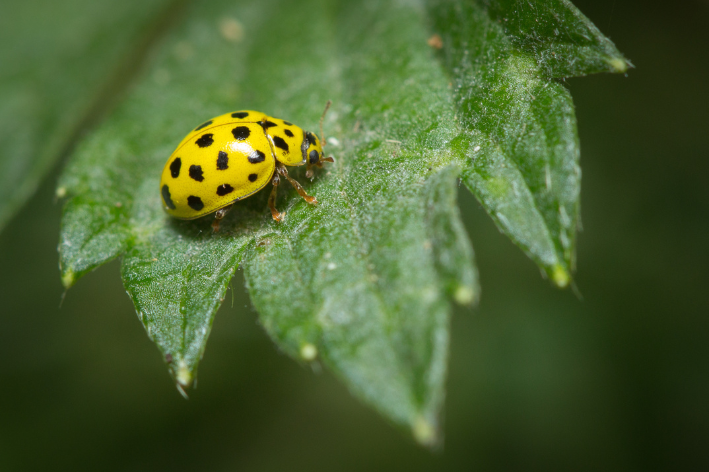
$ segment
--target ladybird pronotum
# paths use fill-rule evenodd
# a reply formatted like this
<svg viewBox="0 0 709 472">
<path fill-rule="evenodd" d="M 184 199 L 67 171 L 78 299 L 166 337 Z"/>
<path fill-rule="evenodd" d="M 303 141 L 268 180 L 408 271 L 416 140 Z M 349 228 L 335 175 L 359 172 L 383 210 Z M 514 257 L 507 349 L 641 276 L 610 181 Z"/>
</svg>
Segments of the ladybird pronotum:
<svg viewBox="0 0 709 472">
<path fill-rule="evenodd" d="M 186 136 L 167 160 L 161 176 L 160 189 L 164 208 L 169 215 L 181 219 L 194 219 L 216 212 L 212 227 L 218 232 L 220 221 L 235 202 L 245 198 L 261 190 L 270 182 L 273 186 L 268 202 L 274 220 L 281 221 L 284 215 L 275 208 L 277 188 L 281 178 L 287 179 L 308 203 L 317 204 L 315 197 L 308 195 L 299 183 L 288 175 L 286 166 L 307 166 L 306 176 L 312 176 L 312 167 L 322 167 L 324 162 L 333 162 L 332 157 L 323 157 L 324 140 L 320 141 L 316 134 L 306 131 L 290 122 L 268 116 L 260 111 L 244 110 L 218 116 L 201 124 Z M 331 103 L 329 101 L 319 123 L 322 137 L 322 121 Z"/>
</svg>

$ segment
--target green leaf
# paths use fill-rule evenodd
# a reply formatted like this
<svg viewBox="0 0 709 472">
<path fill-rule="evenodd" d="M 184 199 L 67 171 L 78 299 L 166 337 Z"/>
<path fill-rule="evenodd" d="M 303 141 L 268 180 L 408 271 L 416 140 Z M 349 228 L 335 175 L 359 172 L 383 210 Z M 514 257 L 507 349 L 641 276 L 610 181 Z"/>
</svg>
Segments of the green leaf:
<svg viewBox="0 0 709 472">
<path fill-rule="evenodd" d="M 139 61 L 138 57 L 150 41 L 152 34 L 161 32 L 166 4 L 176 4 L 167 0 L 96 1 L 92 0 L 40 1 L 9 2 L 0 9 L 0 92 L 0 230 L 37 187 L 40 181 L 85 126 L 89 126 L 106 106 Z"/>
<path fill-rule="evenodd" d="M 245 273 L 252 299 L 269 334 L 292 356 L 310 360 L 314 351 L 360 396 L 397 422 L 411 427 L 418 440 L 424 443 L 435 442 L 438 434 L 438 412 L 442 404 L 448 343 L 448 304 L 444 296 L 446 290 L 460 303 L 471 304 L 478 293 L 476 273 L 472 265 L 472 251 L 461 225 L 455 204 L 456 168 L 447 166 L 424 181 L 420 176 L 390 180 L 357 165 L 362 158 L 353 154 L 341 175 L 349 177 L 322 186 L 319 194 L 328 196 L 321 215 L 305 217 L 305 223 L 292 218 L 280 231 L 264 235 L 245 258 Z M 373 159 L 383 160 L 388 149 L 380 147 L 373 154 Z M 373 197 L 366 179 L 378 187 L 381 197 Z M 395 194 L 399 205 L 393 206 L 387 197 Z M 402 186 L 406 189 L 396 193 L 396 186 Z M 346 193 L 338 200 L 336 192 Z"/>
<path fill-rule="evenodd" d="M 59 246 L 62 278 L 68 288 L 85 273 L 122 254 L 122 279 L 150 336 L 157 343 L 181 391 L 192 384 L 213 320 L 234 270 L 242 265 L 253 303 L 266 330 L 280 348 L 301 362 L 323 362 L 348 385 L 351 391 L 400 426 L 410 429 L 419 443 L 433 445 L 441 441 L 440 412 L 443 406 L 451 303 L 472 304 L 480 297 L 473 252 L 456 208 L 457 179 L 462 178 L 505 231 L 548 272 L 560 267 L 569 278 L 578 205 L 578 150 L 571 103 L 562 85 L 542 75 L 531 53 L 520 48 L 483 3 L 431 2 L 428 10 L 416 2 L 330 1 L 195 1 L 186 11 L 185 21 L 166 37 L 129 95 L 102 126 L 79 144 L 59 184 L 70 198 L 65 205 Z M 324 124 L 329 143 L 325 150 L 337 159 L 308 182 L 301 168 L 290 171 L 321 204 L 310 207 L 292 189 L 281 186 L 278 207 L 288 213 L 283 223 L 274 223 L 267 208 L 267 190 L 235 204 L 218 233 L 212 234 L 210 217 L 188 222 L 171 219 L 161 209 L 158 181 L 164 162 L 185 133 L 209 118 L 236 109 L 258 109 L 314 131 L 327 98 L 335 103 Z M 444 40 L 440 58 L 428 44 L 430 20 Z M 539 174 L 551 178 L 551 189 L 538 185 Z M 478 25 L 487 28 L 489 39 L 479 37 Z M 501 125 L 502 117 L 520 120 Z"/>
<path fill-rule="evenodd" d="M 429 9 L 433 28 L 442 38 L 442 61 L 452 79 L 458 118 L 462 131 L 451 144 L 455 153 L 466 156 L 463 180 L 493 218 L 502 232 L 506 234 L 533 259 L 560 288 L 568 285 L 575 265 L 575 242 L 579 219 L 580 170 L 578 141 L 573 103 L 568 90 L 556 78 L 606 71 L 624 72 L 628 63 L 616 49 L 570 2 L 561 0 L 522 2 L 507 0 L 480 2 L 448 0 L 429 0 Z"/>
<path fill-rule="evenodd" d="M 499 23 L 516 48 L 532 56 L 544 77 L 563 78 L 603 72 L 623 73 L 633 66 L 622 55 L 611 41 L 600 33 L 596 26 L 587 18 L 568 0 L 551 0 L 541 1 L 498 0 L 484 2 L 488 7 L 489 16 Z"/>
</svg>

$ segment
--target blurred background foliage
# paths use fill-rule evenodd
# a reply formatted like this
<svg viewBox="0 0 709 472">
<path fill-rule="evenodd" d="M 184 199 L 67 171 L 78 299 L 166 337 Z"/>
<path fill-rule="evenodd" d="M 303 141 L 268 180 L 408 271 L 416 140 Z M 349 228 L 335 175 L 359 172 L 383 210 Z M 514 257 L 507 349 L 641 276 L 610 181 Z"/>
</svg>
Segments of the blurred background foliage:
<svg viewBox="0 0 709 472">
<path fill-rule="evenodd" d="M 58 309 L 63 290 L 58 276 L 56 247 L 60 210 L 54 202 L 55 175 L 44 180 L 38 192 L 0 236 L 0 354 L 5 361 L 6 385 L 0 394 L 0 470 L 185 470 L 399 470 L 626 470 L 707 469 L 706 445 L 709 439 L 709 299 L 702 290 L 709 279 L 709 191 L 705 136 L 709 119 L 708 94 L 709 4 L 695 0 L 672 5 L 657 1 L 582 1 L 574 2 L 637 66 L 627 77 L 599 76 L 568 80 L 577 108 L 583 167 L 582 210 L 584 229 L 579 237 L 577 282 L 584 299 L 549 287 L 535 266 L 500 233 L 468 191 L 460 191 L 461 212 L 476 250 L 483 293 L 476 310 L 458 309 L 453 318 L 444 449 L 431 455 L 355 399 L 329 373 L 306 370 L 279 353 L 257 323 L 239 271 L 233 282 L 233 306 L 229 299 L 220 310 L 200 372 L 200 384 L 187 402 L 177 394 L 154 345 L 149 341 L 120 282 L 117 263 L 111 263 L 76 285 Z"/>
</svg>

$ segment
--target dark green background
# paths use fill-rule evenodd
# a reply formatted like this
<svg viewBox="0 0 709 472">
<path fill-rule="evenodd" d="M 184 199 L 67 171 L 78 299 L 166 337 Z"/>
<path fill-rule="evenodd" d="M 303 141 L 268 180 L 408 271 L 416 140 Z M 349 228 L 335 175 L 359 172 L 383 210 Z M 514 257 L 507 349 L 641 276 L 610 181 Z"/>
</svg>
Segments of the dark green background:
<svg viewBox="0 0 709 472">
<path fill-rule="evenodd" d="M 709 263 L 709 164 L 707 149 L 709 128 L 709 4 L 705 2 L 589 1 L 575 2 L 637 67 L 627 77 L 607 75 L 568 80 L 577 108 L 582 151 L 583 184 L 582 199 L 583 230 L 579 237 L 577 283 L 584 300 L 550 287 L 533 264 L 498 231 L 471 195 L 461 188 L 460 199 L 464 219 L 477 253 L 483 291 L 481 304 L 473 311 L 459 309 L 453 320 L 444 450 L 431 454 L 353 398 L 328 372 L 309 372 L 278 352 L 256 322 L 239 272 L 233 283 L 233 308 L 229 297 L 218 314 L 199 376 L 199 385 L 187 402 L 176 392 L 158 352 L 148 339 L 120 282 L 118 264 L 112 263 L 77 283 L 58 309 L 62 294 L 56 252 L 60 207 L 52 201 L 56 177 L 46 178 L 39 192 L 0 236 L 0 352 L 4 384 L 0 392 L 0 470 L 532 470 L 681 470 L 709 468 Z"/>
</svg>

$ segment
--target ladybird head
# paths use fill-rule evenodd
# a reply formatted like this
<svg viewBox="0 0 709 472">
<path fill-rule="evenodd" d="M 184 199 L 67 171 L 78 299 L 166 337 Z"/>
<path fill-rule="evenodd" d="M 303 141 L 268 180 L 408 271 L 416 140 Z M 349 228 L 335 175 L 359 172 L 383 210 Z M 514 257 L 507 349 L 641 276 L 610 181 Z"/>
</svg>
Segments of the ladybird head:
<svg viewBox="0 0 709 472">
<path fill-rule="evenodd" d="M 306 152 L 305 153 L 307 164 L 320 166 L 322 161 L 324 160 L 322 145 L 320 139 L 313 133 L 306 131 L 305 134 L 305 140 L 307 144 Z"/>
<path fill-rule="evenodd" d="M 324 143 L 323 123 L 326 114 L 332 102 L 328 100 L 323 113 L 320 119 L 320 134 L 323 138 L 323 142 L 322 143 L 316 134 L 306 131 L 305 134 L 303 144 L 304 156 L 308 165 L 308 169 L 306 173 L 306 177 L 312 177 L 313 173 L 312 166 L 322 167 L 323 162 L 334 162 L 333 157 L 324 157 L 323 150 Z"/>
</svg>

